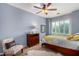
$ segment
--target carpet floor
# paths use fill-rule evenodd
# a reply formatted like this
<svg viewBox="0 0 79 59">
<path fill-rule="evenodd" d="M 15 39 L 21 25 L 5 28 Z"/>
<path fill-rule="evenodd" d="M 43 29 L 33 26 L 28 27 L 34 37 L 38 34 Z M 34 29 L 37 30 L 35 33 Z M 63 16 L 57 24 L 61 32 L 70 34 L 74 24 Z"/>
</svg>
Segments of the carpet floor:
<svg viewBox="0 0 79 59">
<path fill-rule="evenodd" d="M 40 44 L 38 44 L 32 47 L 28 48 L 26 48 L 24 49 L 22 54 L 19 56 L 63 56 L 63 55 L 57 52 L 55 52 L 49 49 L 43 47 L 42 48 Z"/>
</svg>

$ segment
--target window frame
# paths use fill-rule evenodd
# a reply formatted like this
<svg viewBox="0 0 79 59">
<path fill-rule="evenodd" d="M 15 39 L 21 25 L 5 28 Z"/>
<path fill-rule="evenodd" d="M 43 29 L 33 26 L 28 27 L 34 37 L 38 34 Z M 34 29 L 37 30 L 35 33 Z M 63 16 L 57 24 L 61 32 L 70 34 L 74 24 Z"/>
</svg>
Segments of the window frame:
<svg viewBox="0 0 79 59">
<path fill-rule="evenodd" d="M 52 21 L 51 24 L 51 32 L 50 30 L 51 34 L 55 34 L 53 35 L 58 34 L 56 35 L 60 34 L 63 35 L 61 34 L 66 35 L 67 35 L 71 34 L 71 20 L 70 19 L 66 19 L 64 20 Z M 65 32 L 65 25 L 64 28 L 64 32 L 62 34 L 60 31 L 60 22 L 63 21 L 65 23 L 66 20 L 69 20 L 69 33 L 67 34 Z M 55 25 L 56 27 L 56 22 L 59 22 L 59 33 L 56 33 L 56 29 L 54 33 L 52 30 L 53 30 L 52 23 L 54 23 L 55 21 Z"/>
</svg>

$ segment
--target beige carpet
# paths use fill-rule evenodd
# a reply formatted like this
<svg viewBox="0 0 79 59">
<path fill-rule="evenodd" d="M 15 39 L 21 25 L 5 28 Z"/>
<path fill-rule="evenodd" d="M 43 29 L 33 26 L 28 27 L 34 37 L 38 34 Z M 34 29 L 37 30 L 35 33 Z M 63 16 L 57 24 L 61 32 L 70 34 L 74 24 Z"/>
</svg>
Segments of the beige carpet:
<svg viewBox="0 0 79 59">
<path fill-rule="evenodd" d="M 34 46 L 33 47 L 27 48 L 26 47 L 21 55 L 22 56 L 62 56 L 62 54 L 58 53 L 55 52 L 49 49 L 43 47 L 42 48 L 40 44 Z"/>
</svg>

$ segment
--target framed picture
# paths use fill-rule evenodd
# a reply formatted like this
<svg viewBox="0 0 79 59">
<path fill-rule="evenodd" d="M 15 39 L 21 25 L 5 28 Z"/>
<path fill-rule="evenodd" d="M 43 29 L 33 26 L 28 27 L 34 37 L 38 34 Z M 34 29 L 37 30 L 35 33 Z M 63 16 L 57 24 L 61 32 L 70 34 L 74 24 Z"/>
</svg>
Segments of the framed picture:
<svg viewBox="0 0 79 59">
<path fill-rule="evenodd" d="M 46 25 L 41 25 L 41 33 L 45 33 L 46 31 Z"/>
</svg>

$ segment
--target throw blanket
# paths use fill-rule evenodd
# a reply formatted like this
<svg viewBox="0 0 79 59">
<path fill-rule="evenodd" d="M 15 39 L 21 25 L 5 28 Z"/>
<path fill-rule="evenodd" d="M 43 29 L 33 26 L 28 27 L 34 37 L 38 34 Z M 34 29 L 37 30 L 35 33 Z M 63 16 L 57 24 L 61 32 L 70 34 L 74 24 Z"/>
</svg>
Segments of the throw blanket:
<svg viewBox="0 0 79 59">
<path fill-rule="evenodd" d="M 62 47 L 68 48 L 72 49 L 79 50 L 79 41 L 77 41 L 67 40 L 67 37 L 65 36 L 49 36 L 45 37 L 43 41 L 45 41 L 42 43 L 46 43 L 59 46 Z"/>
</svg>

